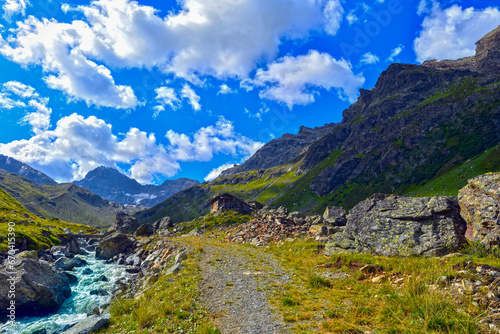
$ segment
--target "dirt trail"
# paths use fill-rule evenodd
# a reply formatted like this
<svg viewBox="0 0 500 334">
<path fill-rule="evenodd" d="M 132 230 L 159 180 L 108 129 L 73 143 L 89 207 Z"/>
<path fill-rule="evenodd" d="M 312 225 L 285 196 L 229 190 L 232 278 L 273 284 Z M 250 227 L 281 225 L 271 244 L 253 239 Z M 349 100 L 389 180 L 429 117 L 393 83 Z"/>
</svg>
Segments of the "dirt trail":
<svg viewBox="0 0 500 334">
<path fill-rule="evenodd" d="M 215 316 L 215 323 L 223 334 L 250 333 L 254 334 L 261 333 L 265 334 L 280 333 L 285 333 L 286 329 L 281 316 L 268 304 L 267 297 L 270 290 L 277 288 L 289 280 L 289 275 L 272 256 L 255 249 L 232 246 L 228 247 L 209 245 L 204 245 L 200 266 L 202 271 L 202 281 L 200 285 L 204 302 L 211 314 Z"/>
</svg>

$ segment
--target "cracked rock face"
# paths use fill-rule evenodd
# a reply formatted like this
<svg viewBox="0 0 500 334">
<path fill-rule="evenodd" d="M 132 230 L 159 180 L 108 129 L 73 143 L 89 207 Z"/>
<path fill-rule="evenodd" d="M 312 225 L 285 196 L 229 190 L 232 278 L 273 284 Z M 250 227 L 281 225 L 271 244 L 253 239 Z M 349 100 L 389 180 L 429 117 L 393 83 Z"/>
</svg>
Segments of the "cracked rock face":
<svg viewBox="0 0 500 334">
<path fill-rule="evenodd" d="M 467 224 L 467 236 L 470 240 L 481 242 L 489 246 L 499 245 L 500 236 L 500 173 L 491 173 L 473 178 L 468 181 L 468 185 L 463 188 L 459 191 L 458 199 L 461 209 L 461 213 Z"/>
<path fill-rule="evenodd" d="M 452 197 L 427 197 L 417 198 L 376 194 L 355 206 L 349 213 L 347 217 L 347 225 L 344 233 L 334 235 L 326 246 L 329 253 L 356 252 L 387 256 L 436 255 L 444 254 L 459 249 L 466 241 L 465 235 L 466 224 L 460 215 L 460 210 L 457 200 Z"/>
<path fill-rule="evenodd" d="M 66 298 L 71 297 L 71 291 L 68 279 L 65 274 L 57 270 L 55 267 L 44 261 L 37 261 L 29 258 L 25 258 L 16 261 L 14 268 L 14 274 L 11 273 L 11 269 L 4 265 L 0 270 L 0 304 L 1 308 L 0 313 L 3 316 L 10 304 L 9 293 L 9 288 L 12 282 L 8 280 L 15 276 L 15 295 L 16 315 L 41 316 L 55 311 L 59 308 Z"/>
</svg>

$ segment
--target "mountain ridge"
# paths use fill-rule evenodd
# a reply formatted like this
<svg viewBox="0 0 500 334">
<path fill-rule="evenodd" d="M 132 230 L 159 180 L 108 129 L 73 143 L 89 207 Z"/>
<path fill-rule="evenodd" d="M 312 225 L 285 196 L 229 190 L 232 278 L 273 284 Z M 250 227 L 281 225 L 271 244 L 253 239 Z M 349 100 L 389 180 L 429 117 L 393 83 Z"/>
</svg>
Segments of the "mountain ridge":
<svg viewBox="0 0 500 334">
<path fill-rule="evenodd" d="M 200 183 L 195 180 L 184 178 L 173 180 L 167 180 L 158 186 L 154 185 L 142 185 L 135 180 L 128 177 L 120 172 L 115 168 L 100 166 L 91 171 L 81 180 L 73 182 L 77 185 L 84 187 L 101 196 L 109 200 L 125 205 L 136 205 L 150 207 L 156 205 L 179 191 Z"/>
<path fill-rule="evenodd" d="M 15 159 L 4 155 L 0 153 L 0 169 L 2 169 L 22 176 L 31 180 L 36 183 L 53 184 L 57 184 L 57 182 L 45 174 L 35 169 L 30 166 Z"/>
<path fill-rule="evenodd" d="M 148 222 L 168 215 L 178 222 L 195 218 L 208 210 L 207 199 L 223 191 L 239 196 L 245 200 L 255 199 L 274 206 L 285 205 L 288 209 L 310 212 L 321 212 L 327 205 L 337 205 L 349 209 L 362 200 L 377 192 L 402 194 L 417 193 L 420 188 L 444 176 L 449 172 L 474 161 L 494 161 L 486 166 L 478 162 L 476 168 L 488 171 L 500 170 L 498 150 L 493 150 L 500 142 L 500 65 L 500 29 L 496 29 L 478 41 L 478 53 L 473 58 L 475 66 L 464 68 L 460 66 L 441 68 L 426 65 L 392 64 L 380 76 L 374 88 L 367 90 L 361 89 L 359 100 L 344 111 L 342 122 L 334 125 L 331 131 L 301 150 L 299 154 L 282 165 L 264 169 L 223 174 L 217 179 L 183 191 L 154 207 L 137 214 L 138 219 Z M 449 192 L 457 192 L 458 182 Z M 268 143 L 261 150 L 271 147 L 273 143 Z M 280 159 L 287 160 L 285 154 Z"/>
</svg>

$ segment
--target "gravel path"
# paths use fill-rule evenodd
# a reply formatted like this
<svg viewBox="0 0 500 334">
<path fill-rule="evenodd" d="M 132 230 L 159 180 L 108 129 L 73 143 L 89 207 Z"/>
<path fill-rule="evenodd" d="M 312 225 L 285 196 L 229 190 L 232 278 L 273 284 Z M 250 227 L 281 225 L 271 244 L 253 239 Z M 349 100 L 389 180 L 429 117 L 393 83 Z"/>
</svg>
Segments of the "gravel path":
<svg viewBox="0 0 500 334">
<path fill-rule="evenodd" d="M 289 279 L 289 274 L 284 271 L 275 259 L 257 249 L 239 247 L 234 245 L 223 247 L 211 245 L 205 245 L 200 265 L 202 272 L 202 281 L 200 285 L 204 302 L 211 314 L 215 316 L 214 322 L 223 334 L 250 333 L 254 334 L 261 333 L 265 334 L 280 333 L 285 333 L 285 326 L 281 316 L 267 303 L 267 295 L 271 289 L 278 288 Z"/>
</svg>

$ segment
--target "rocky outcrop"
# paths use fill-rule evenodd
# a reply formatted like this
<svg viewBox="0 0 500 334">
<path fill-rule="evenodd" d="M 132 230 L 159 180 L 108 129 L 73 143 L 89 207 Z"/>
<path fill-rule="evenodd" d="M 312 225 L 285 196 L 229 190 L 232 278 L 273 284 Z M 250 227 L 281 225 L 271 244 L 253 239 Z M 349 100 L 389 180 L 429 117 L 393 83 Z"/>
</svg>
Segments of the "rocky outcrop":
<svg viewBox="0 0 500 334">
<path fill-rule="evenodd" d="M 98 244 L 96 250 L 96 258 L 108 260 L 120 254 L 126 254 L 127 252 L 132 250 L 135 244 L 135 239 L 127 236 L 123 234 L 117 232 L 101 240 Z"/>
<path fill-rule="evenodd" d="M 174 227 L 174 224 L 172 219 L 168 216 L 166 216 L 159 220 L 154 223 L 153 226 L 154 228 L 157 233 L 161 233 L 168 230 L 168 228 L 173 227 Z"/>
<path fill-rule="evenodd" d="M 241 165 L 237 165 L 221 173 L 221 176 L 233 175 L 241 172 L 254 170 L 271 168 L 288 162 L 301 154 L 303 150 L 328 133 L 335 127 L 335 124 L 327 124 L 323 126 L 314 128 L 302 126 L 297 134 L 286 134 L 279 138 L 271 141 L 258 150 L 255 154 Z"/>
<path fill-rule="evenodd" d="M 138 229 L 140 225 L 138 221 L 135 217 L 129 215 L 123 212 L 121 212 L 116 215 L 115 220 L 113 224 L 108 231 L 112 233 L 117 232 L 128 234 L 132 234 L 133 233 Z"/>
<path fill-rule="evenodd" d="M 327 207 L 324 212 L 323 217 L 324 221 L 329 224 L 335 226 L 345 226 L 347 222 L 345 209 L 340 207 Z"/>
<path fill-rule="evenodd" d="M 26 315 L 33 316 L 37 316 L 42 315 L 56 311 L 61 305 L 65 299 L 71 296 L 71 291 L 68 278 L 64 273 L 60 272 L 47 262 L 27 258 L 17 260 L 12 271 L 5 264 L 0 270 L 0 314 L 5 313 L 10 304 L 10 300 L 8 297 L 13 277 L 15 282 L 15 294 L 16 316 Z"/>
<path fill-rule="evenodd" d="M 327 251 L 331 253 L 356 252 L 387 256 L 440 255 L 459 249 L 466 241 L 465 235 L 466 224 L 460 215 L 460 209 L 456 198 L 450 197 L 429 197 L 417 198 L 376 194 L 355 206 L 349 213 L 344 233 L 335 234 L 327 245 Z"/>
<path fill-rule="evenodd" d="M 134 234 L 137 236 L 148 236 L 153 235 L 155 230 L 153 226 L 149 224 L 143 224 L 136 230 Z"/>
<path fill-rule="evenodd" d="M 467 185 L 459 191 L 458 199 L 461 209 L 461 213 L 467 224 L 467 231 L 466 235 L 470 240 L 481 242 L 489 246 L 496 246 L 500 245 L 500 173 L 492 173 L 473 178 L 469 180 Z"/>
<path fill-rule="evenodd" d="M 465 70 L 487 74 L 500 74 L 500 26 L 497 29 L 493 30 L 476 43 L 476 53 L 474 56 L 453 60 L 431 60 L 425 61 L 422 65 L 430 68 L 442 70 Z"/>
</svg>

